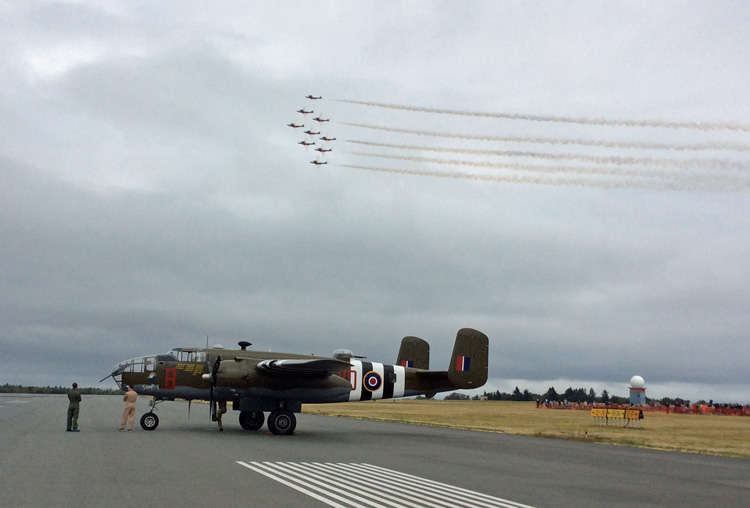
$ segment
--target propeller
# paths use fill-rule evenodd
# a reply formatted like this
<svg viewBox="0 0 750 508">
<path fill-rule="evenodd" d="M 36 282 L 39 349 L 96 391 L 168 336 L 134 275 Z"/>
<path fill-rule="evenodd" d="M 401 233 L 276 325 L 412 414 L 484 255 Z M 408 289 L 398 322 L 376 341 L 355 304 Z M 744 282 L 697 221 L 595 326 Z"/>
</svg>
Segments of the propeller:
<svg viewBox="0 0 750 508">
<path fill-rule="evenodd" d="M 218 355 L 215 361 L 211 370 L 210 401 L 210 421 L 214 421 L 216 410 L 214 398 L 214 387 L 216 383 L 218 373 L 221 361 L 221 355 Z"/>
</svg>

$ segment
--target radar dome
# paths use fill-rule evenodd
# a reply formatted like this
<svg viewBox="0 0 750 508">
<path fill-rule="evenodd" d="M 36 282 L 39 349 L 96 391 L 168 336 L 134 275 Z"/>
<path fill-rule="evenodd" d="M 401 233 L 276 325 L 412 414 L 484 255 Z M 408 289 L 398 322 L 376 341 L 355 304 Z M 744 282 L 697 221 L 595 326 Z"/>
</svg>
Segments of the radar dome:
<svg viewBox="0 0 750 508">
<path fill-rule="evenodd" d="M 643 378 L 640 376 L 636 375 L 631 378 L 630 383 L 630 387 L 635 388 L 644 388 L 645 386 L 645 382 Z"/>
</svg>

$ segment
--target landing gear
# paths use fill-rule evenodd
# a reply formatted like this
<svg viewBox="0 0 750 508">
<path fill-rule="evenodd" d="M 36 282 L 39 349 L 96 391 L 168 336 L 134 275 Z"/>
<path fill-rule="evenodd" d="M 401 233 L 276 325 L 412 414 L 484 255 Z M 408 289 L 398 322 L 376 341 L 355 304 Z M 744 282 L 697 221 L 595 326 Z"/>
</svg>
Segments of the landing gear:
<svg viewBox="0 0 750 508">
<path fill-rule="evenodd" d="M 152 412 L 148 412 L 143 415 L 140 420 L 140 424 L 143 429 L 147 431 L 155 430 L 159 423 L 159 419 L 157 415 Z"/>
<path fill-rule="evenodd" d="M 155 397 L 150 400 L 149 404 L 150 412 L 146 413 L 142 416 L 140 420 L 140 424 L 143 430 L 151 431 L 156 429 L 159 423 L 159 419 L 155 412 L 157 403 L 163 402 L 163 399 L 158 399 Z"/>
<path fill-rule="evenodd" d="M 265 417 L 263 411 L 241 411 L 239 417 L 239 422 L 243 429 L 248 430 L 257 430 L 261 428 L 264 422 Z"/>
<path fill-rule="evenodd" d="M 289 435 L 294 432 L 296 425 L 296 418 L 293 412 L 284 408 L 280 408 L 270 412 L 268 419 L 268 428 L 273 434 L 280 435 Z"/>
</svg>

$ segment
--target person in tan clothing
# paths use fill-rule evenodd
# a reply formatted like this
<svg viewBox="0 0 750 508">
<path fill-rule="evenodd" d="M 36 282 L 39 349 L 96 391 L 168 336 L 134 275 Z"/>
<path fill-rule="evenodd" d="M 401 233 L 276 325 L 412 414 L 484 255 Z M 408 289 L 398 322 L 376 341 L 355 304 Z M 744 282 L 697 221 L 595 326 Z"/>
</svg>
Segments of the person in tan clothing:
<svg viewBox="0 0 750 508">
<path fill-rule="evenodd" d="M 216 414 L 217 418 L 218 426 L 220 431 L 223 431 L 222 416 L 224 414 L 227 412 L 227 402 L 223 400 L 219 400 L 221 401 L 218 401 L 218 409 Z"/>
<path fill-rule="evenodd" d="M 125 403 L 125 407 L 123 413 L 121 425 L 119 431 L 124 431 L 128 418 L 130 418 L 130 426 L 127 432 L 131 432 L 134 424 L 136 405 L 137 393 L 133 390 L 132 386 L 128 386 L 125 394 L 122 399 Z"/>
</svg>

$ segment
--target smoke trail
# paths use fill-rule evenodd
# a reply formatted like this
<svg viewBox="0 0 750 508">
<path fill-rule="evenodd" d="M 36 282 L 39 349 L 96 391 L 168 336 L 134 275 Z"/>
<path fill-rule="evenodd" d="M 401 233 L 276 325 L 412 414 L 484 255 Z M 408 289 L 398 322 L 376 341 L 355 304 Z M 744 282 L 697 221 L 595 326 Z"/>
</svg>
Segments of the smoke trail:
<svg viewBox="0 0 750 508">
<path fill-rule="evenodd" d="M 543 138 L 471 135 L 406 129 L 391 127 L 342 122 L 343 125 L 374 130 L 433 137 L 494 142 L 518 142 L 540 144 L 578 145 L 587 146 L 594 146 L 610 148 L 645 149 L 654 149 L 680 151 L 696 151 L 723 150 L 739 152 L 750 152 L 750 145 L 739 143 L 723 143 L 711 142 L 686 144 L 664 143 L 630 142 L 577 139 Z"/>
<path fill-rule="evenodd" d="M 600 156 L 581 154 L 554 154 L 539 152 L 490 150 L 434 147 L 373 142 L 357 140 L 343 140 L 346 142 L 368 146 L 417 151 L 426 151 L 442 153 L 451 153 L 473 155 L 483 155 L 517 157 L 525 157 L 552 160 L 572 160 L 597 164 L 632 165 L 647 165 L 688 169 L 693 168 L 702 168 L 732 170 L 750 170 L 750 164 L 743 162 L 721 159 L 677 159 L 642 157 Z"/>
<path fill-rule="evenodd" d="M 608 188 L 631 188 L 631 186 L 620 183 L 601 181 L 589 181 L 582 179 L 547 179 L 531 177 L 509 175 L 503 176 L 455 173 L 433 171 L 411 170 L 382 168 L 344 164 L 337 164 L 337 166 L 370 171 L 387 173 L 444 178 L 463 179 L 482 181 L 488 181 L 510 183 L 521 183 L 552 186 L 574 186 Z M 650 186 L 639 186 L 636 188 L 650 188 Z"/>
<path fill-rule="evenodd" d="M 464 116 L 499 118 L 542 122 L 569 123 L 584 125 L 619 126 L 636 127 L 648 127 L 678 129 L 687 129 L 705 131 L 725 130 L 734 131 L 750 132 L 750 125 L 741 124 L 732 122 L 683 122 L 652 120 L 635 120 L 596 118 L 582 118 L 559 116 L 551 116 L 507 113 L 475 112 L 392 104 L 368 101 L 350 100 L 339 100 L 339 102 L 382 108 L 417 112 Z"/>
<path fill-rule="evenodd" d="M 507 163 L 483 162 L 447 159 L 365 153 L 347 152 L 353 155 L 371 157 L 429 163 L 445 165 L 464 166 L 476 168 L 507 169 L 507 170 L 561 174 L 596 175 L 622 177 L 654 178 L 669 179 L 689 179 L 708 180 L 720 178 L 725 180 L 727 176 L 715 175 L 688 175 L 669 172 L 651 170 L 627 168 L 614 169 L 591 167 L 549 166 L 533 165 L 522 165 Z M 750 183 L 750 179 L 745 182 Z"/>
<path fill-rule="evenodd" d="M 725 186 L 717 186 L 715 182 L 710 182 L 714 185 L 697 182 L 642 181 L 632 180 L 598 180 L 587 178 L 563 179 L 548 179 L 524 176 L 506 175 L 487 175 L 399 169 L 382 168 L 345 164 L 336 164 L 336 166 L 377 172 L 408 175 L 496 182 L 526 184 L 561 187 L 566 186 L 611 189 L 629 189 L 663 191 L 700 191 L 723 192 L 749 192 L 750 188 L 747 184 L 742 188 L 734 188 Z"/>
</svg>

